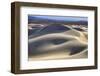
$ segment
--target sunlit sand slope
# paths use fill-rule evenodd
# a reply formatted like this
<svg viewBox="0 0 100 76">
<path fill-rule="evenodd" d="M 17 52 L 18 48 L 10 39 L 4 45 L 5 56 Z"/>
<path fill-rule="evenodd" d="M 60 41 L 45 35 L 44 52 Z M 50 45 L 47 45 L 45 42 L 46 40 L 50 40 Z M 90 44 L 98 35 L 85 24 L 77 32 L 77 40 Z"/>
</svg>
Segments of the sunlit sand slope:
<svg viewBox="0 0 100 76">
<path fill-rule="evenodd" d="M 88 38 L 87 40 L 87 32 L 79 31 L 72 28 L 66 25 L 67 26 L 63 25 L 50 25 L 52 26 L 47 26 L 42 28 L 37 31 L 36 31 L 29 36 L 28 45 L 29 56 L 29 60 L 43 60 L 58 59 L 68 59 L 83 58 L 87 58 L 87 46 L 88 48 L 87 42 Z"/>
</svg>

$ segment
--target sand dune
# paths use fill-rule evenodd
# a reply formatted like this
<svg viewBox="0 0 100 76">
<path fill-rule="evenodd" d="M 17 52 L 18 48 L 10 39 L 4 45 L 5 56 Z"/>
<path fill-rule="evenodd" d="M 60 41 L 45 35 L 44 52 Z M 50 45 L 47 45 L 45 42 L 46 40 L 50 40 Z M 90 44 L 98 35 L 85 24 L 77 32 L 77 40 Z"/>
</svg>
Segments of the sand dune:
<svg viewBox="0 0 100 76">
<path fill-rule="evenodd" d="M 51 59 L 63 59 L 61 58 L 67 59 L 82 58 L 86 58 L 87 56 L 87 32 L 78 31 L 68 26 L 62 25 L 50 25 L 52 26 L 47 26 L 43 28 L 37 32 L 35 32 L 29 36 L 28 44 L 29 56 L 29 60 L 43 60 L 48 59 L 46 60 Z"/>
</svg>

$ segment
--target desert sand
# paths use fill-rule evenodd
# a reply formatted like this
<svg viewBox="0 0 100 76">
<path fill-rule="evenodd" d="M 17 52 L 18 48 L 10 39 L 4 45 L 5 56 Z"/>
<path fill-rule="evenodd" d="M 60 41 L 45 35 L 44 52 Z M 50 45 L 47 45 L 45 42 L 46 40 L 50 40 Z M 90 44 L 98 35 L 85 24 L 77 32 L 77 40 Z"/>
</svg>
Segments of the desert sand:
<svg viewBox="0 0 100 76">
<path fill-rule="evenodd" d="M 88 38 L 87 38 L 88 36 L 87 31 L 80 31 L 73 28 L 69 26 L 65 25 L 50 25 L 52 26 L 47 26 L 38 31 L 33 33 L 33 34 L 29 36 L 28 44 L 28 48 L 29 54 L 28 52 L 29 58 L 29 60 L 48 60 L 63 59 L 72 59 L 87 58 L 88 56 L 88 51 L 87 49 L 88 45 L 87 41 L 88 43 Z M 59 27 L 60 29 L 58 32 Z"/>
</svg>

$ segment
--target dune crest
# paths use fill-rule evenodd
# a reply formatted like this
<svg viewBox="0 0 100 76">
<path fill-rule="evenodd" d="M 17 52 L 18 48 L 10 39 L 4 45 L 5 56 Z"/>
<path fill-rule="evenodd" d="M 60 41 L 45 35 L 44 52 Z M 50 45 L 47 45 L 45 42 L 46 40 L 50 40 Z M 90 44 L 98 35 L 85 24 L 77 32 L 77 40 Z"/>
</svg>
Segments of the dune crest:
<svg viewBox="0 0 100 76">
<path fill-rule="evenodd" d="M 87 56 L 87 46 L 88 48 L 87 39 L 88 41 L 87 36 L 87 32 L 79 31 L 75 29 L 74 29 L 71 27 L 66 25 L 66 26 L 62 24 L 51 24 L 53 25 L 46 26 L 39 29 L 39 31 L 35 31 L 35 32 L 30 34 L 28 42 L 29 58 L 30 56 L 29 60 L 39 60 L 43 59 L 41 60 L 50 59 L 59 59 L 63 58 L 67 59 L 82 58 L 86 58 Z"/>
</svg>

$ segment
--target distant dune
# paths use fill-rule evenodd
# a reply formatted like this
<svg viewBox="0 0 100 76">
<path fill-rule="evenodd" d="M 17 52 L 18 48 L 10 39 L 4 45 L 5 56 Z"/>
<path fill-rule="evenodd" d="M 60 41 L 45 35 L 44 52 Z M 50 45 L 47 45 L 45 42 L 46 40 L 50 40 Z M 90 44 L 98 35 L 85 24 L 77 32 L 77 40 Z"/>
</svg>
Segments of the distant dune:
<svg viewBox="0 0 100 76">
<path fill-rule="evenodd" d="M 75 17 L 61 16 L 45 16 L 39 15 L 41 16 L 28 16 L 28 23 L 41 23 L 39 24 L 45 23 L 49 24 L 50 23 L 56 23 L 69 24 L 78 24 L 87 25 L 88 24 L 87 19 L 87 17 Z"/>
<path fill-rule="evenodd" d="M 62 24 L 53 24 L 43 27 L 38 28 L 38 31 L 37 29 L 29 30 L 31 33 L 29 35 L 28 46 L 29 60 L 43 60 L 48 59 L 46 60 L 55 59 L 67 59 L 82 58 L 86 58 L 87 56 L 87 50 L 88 52 L 87 47 L 88 47 L 87 42 L 88 38 L 87 40 L 87 32 L 79 31 L 75 29 L 71 28 L 71 27 L 66 25 L 66 26 Z"/>
</svg>

